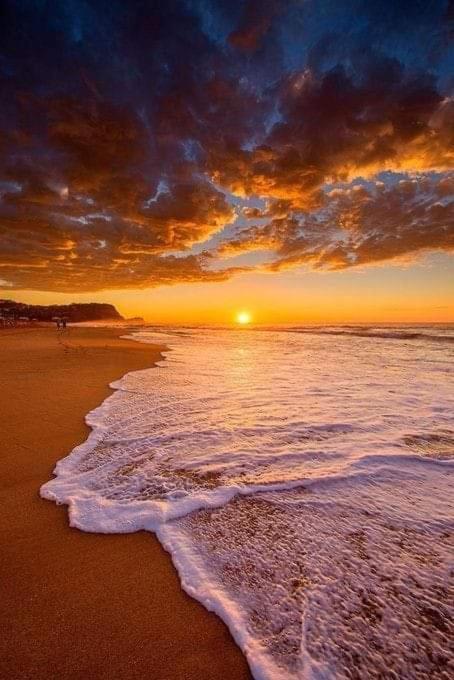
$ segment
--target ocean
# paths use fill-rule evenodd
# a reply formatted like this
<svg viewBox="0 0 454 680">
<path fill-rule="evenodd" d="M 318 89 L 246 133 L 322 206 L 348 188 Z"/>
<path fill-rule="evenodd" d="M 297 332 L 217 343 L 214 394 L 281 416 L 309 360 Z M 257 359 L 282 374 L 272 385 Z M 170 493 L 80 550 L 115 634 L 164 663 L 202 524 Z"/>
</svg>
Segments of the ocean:
<svg viewBox="0 0 454 680">
<path fill-rule="evenodd" d="M 187 328 L 143 328 L 133 333 L 134 340 L 167 345 L 165 357 L 157 367 L 128 374 L 115 383 L 115 393 L 86 417 L 92 431 L 88 439 L 57 464 L 54 477 L 41 488 L 42 497 L 68 505 L 70 524 L 84 531 L 112 533 L 145 529 L 155 533 L 174 561 L 183 589 L 224 620 L 247 658 L 255 679 L 308 678 L 453 678 L 454 667 L 454 326 L 395 326 L 394 325 L 241 329 Z"/>
</svg>

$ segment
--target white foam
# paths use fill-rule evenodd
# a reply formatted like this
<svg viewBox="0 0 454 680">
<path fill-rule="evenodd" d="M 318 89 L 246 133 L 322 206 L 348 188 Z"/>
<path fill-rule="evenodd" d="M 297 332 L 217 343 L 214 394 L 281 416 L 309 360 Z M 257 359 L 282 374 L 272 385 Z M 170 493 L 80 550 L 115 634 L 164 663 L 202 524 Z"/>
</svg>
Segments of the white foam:
<svg viewBox="0 0 454 680">
<path fill-rule="evenodd" d="M 172 555 L 184 588 L 227 622 L 235 638 L 247 655 L 255 678 L 377 677 L 424 678 L 444 677 L 447 661 L 452 658 L 452 630 L 454 595 L 451 578 L 453 521 L 445 518 L 452 510 L 453 479 L 447 486 L 444 472 L 439 468 L 433 479 L 415 494 L 413 481 L 400 480 L 397 497 L 395 482 L 380 480 L 380 484 L 359 495 L 355 485 L 315 492 L 299 489 L 282 493 L 271 492 L 237 499 L 222 508 L 199 512 L 162 526 L 158 531 L 159 538 Z M 439 515 L 427 520 L 424 499 L 429 491 L 445 506 Z"/>
<path fill-rule="evenodd" d="M 394 669 L 398 677 L 442 677 L 443 658 L 451 658 L 447 640 L 453 612 L 443 600 L 449 566 L 446 537 L 453 529 L 454 377 L 452 343 L 409 342 L 394 329 L 392 343 L 360 336 L 286 332 L 216 331 L 206 329 L 163 333 L 143 330 L 132 336 L 142 342 L 165 342 L 171 348 L 157 368 L 131 373 L 112 385 L 116 392 L 86 417 L 92 431 L 87 441 L 56 465 L 55 477 L 42 487 L 41 496 L 69 506 L 70 524 L 86 531 L 107 532 L 155 531 L 177 566 L 184 589 L 222 617 L 246 655 L 256 678 L 374 677 L 375 668 Z M 437 647 L 432 659 L 413 623 L 424 620 Z M 430 605 L 418 609 L 422 594 Z M 419 658 L 411 650 L 415 644 L 422 651 Z M 386 602 L 392 598 L 394 614 Z"/>
</svg>

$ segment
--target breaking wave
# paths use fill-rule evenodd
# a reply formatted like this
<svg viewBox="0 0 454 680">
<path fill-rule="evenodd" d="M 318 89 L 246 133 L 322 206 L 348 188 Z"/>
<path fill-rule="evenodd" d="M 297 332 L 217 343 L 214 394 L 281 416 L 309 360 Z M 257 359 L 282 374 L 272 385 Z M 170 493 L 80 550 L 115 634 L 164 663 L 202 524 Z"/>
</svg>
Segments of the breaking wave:
<svg viewBox="0 0 454 680">
<path fill-rule="evenodd" d="M 407 329 L 393 329 L 393 343 L 365 342 L 357 330 L 304 332 L 285 330 L 271 332 L 183 329 L 173 332 L 140 331 L 133 336 L 137 341 L 167 343 L 166 359 L 153 369 L 131 373 L 113 385 L 115 393 L 86 417 L 92 429 L 89 439 L 56 465 L 55 477 L 42 487 L 41 496 L 68 505 L 71 525 L 86 531 L 109 532 L 154 531 L 173 558 L 185 590 L 223 618 L 247 657 L 255 678 L 448 678 L 454 662 L 454 595 L 452 577 L 454 514 L 454 350 L 449 343 L 406 342 Z"/>
</svg>

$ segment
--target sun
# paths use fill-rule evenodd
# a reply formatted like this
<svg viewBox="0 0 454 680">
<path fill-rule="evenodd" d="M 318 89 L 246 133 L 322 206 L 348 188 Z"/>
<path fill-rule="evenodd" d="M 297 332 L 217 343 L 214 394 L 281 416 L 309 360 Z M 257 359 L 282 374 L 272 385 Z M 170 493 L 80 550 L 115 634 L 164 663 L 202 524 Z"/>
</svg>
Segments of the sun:
<svg viewBox="0 0 454 680">
<path fill-rule="evenodd" d="M 250 323 L 251 321 L 251 315 L 249 312 L 245 311 L 240 311 L 236 316 L 236 322 L 242 325 L 246 325 Z"/>
</svg>

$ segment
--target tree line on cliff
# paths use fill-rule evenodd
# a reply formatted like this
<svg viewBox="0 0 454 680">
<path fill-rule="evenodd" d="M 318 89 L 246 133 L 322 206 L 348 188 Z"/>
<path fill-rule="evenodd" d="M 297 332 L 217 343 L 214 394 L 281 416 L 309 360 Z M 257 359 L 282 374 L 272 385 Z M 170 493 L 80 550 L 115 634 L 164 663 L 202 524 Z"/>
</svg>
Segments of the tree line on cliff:
<svg viewBox="0 0 454 680">
<path fill-rule="evenodd" d="M 64 305 L 31 305 L 6 299 L 0 299 L 0 316 L 14 318 L 26 317 L 30 319 L 41 321 L 51 321 L 55 317 L 65 317 L 70 321 L 75 322 L 101 320 L 123 320 L 123 318 L 116 309 L 114 305 L 103 303 L 75 303 Z"/>
</svg>

